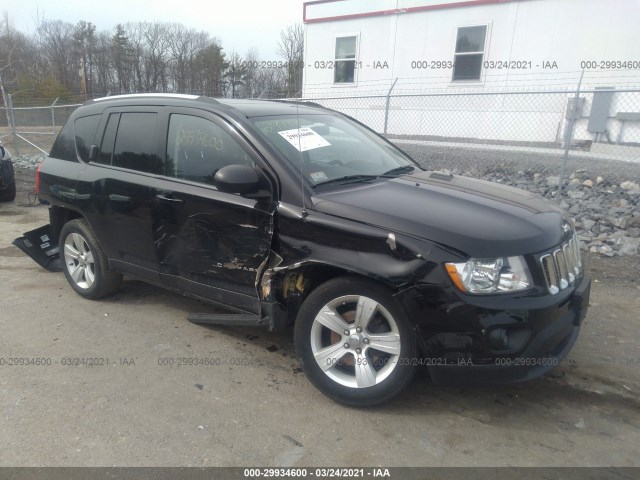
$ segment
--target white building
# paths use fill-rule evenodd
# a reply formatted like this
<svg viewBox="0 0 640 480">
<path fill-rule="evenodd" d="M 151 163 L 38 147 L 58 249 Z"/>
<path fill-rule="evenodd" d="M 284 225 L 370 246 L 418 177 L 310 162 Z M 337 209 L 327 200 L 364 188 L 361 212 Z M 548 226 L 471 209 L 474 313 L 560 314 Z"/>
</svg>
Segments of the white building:
<svg viewBox="0 0 640 480">
<path fill-rule="evenodd" d="M 467 138 L 494 138 L 516 141 L 558 142 L 562 138 L 568 103 L 568 94 L 513 95 L 513 91 L 575 91 L 581 77 L 583 91 L 605 86 L 620 90 L 640 87 L 640 43 L 637 38 L 640 25 L 640 0 L 315 0 L 304 4 L 305 44 L 303 98 L 368 96 L 369 100 L 322 100 L 327 105 L 353 115 L 380 131 L 384 131 L 386 95 L 394 82 L 393 95 L 427 93 L 431 96 L 393 98 L 388 113 L 388 133 Z M 640 93 L 596 94 L 585 93 L 577 108 L 576 138 L 640 144 L 640 125 L 632 114 L 640 111 Z M 458 93 L 478 93 L 483 95 L 454 96 Z M 485 95 L 509 91 L 510 95 Z"/>
</svg>

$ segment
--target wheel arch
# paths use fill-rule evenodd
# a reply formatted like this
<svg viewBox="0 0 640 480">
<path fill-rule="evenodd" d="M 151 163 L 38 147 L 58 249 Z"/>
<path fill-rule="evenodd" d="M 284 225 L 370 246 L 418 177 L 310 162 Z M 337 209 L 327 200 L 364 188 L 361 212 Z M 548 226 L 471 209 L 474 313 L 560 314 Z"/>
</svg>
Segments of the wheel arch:
<svg viewBox="0 0 640 480">
<path fill-rule="evenodd" d="M 79 219 L 87 220 L 82 213 L 72 208 L 59 206 L 50 206 L 49 211 L 49 216 L 51 229 L 51 233 L 56 240 L 58 240 L 63 227 L 65 224 L 72 220 Z"/>
<path fill-rule="evenodd" d="M 261 295 L 266 298 L 268 297 L 282 305 L 287 312 L 288 323 L 294 323 L 304 300 L 321 285 L 336 278 L 349 277 L 377 284 L 388 289 L 394 294 L 400 290 L 387 278 L 376 276 L 365 270 L 359 270 L 331 264 L 310 261 L 296 264 L 289 267 L 265 272 L 261 284 Z"/>
</svg>

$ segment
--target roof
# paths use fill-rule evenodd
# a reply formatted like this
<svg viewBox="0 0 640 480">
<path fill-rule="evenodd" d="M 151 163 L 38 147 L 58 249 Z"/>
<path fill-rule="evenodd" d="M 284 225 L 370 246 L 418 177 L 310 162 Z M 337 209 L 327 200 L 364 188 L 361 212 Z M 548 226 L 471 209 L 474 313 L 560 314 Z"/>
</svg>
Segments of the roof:
<svg viewBox="0 0 640 480">
<path fill-rule="evenodd" d="M 341 20 L 356 19 L 379 16 L 385 16 L 444 9 L 461 8 L 514 2 L 520 0 L 402 0 L 393 3 L 395 8 L 375 8 L 384 5 L 382 1 L 356 2 L 345 0 L 313 0 L 304 2 L 303 7 L 303 23 L 310 23 L 329 22 Z M 320 12 L 314 15 L 308 10 L 313 10 L 315 6 L 319 6 L 325 13 Z M 326 4 L 339 4 L 326 9 L 322 7 Z M 330 9 L 332 13 L 328 15 Z"/>
<path fill-rule="evenodd" d="M 155 105 L 192 106 L 198 108 L 215 109 L 236 113 L 248 118 L 262 116 L 295 114 L 299 113 L 312 114 L 324 113 L 320 106 L 312 103 L 307 103 L 300 101 L 289 101 L 271 100 L 214 98 L 203 96 L 167 93 L 137 93 L 104 97 L 85 102 L 85 106 L 96 106 L 104 107 L 108 104 L 116 104 L 120 106 L 133 105 Z"/>
<path fill-rule="evenodd" d="M 318 105 L 313 103 L 309 104 L 305 102 L 291 101 L 269 100 L 247 99 L 245 100 L 220 98 L 215 101 L 228 106 L 237 110 L 246 117 L 252 117 L 274 115 L 282 115 L 302 113 L 309 114 L 316 114 L 327 113 Z"/>
</svg>

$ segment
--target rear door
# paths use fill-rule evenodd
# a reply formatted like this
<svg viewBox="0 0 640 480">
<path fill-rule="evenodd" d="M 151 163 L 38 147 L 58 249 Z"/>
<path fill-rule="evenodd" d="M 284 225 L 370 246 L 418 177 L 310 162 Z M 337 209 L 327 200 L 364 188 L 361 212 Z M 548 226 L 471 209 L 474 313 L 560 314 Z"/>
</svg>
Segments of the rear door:
<svg viewBox="0 0 640 480">
<path fill-rule="evenodd" d="M 99 155 L 81 175 L 79 184 L 91 191 L 92 204 L 87 214 L 88 219 L 109 259 L 117 269 L 152 280 L 158 280 L 158 268 L 157 259 L 153 248 L 151 183 L 155 175 L 158 163 L 160 115 L 159 109 L 147 107 L 109 108 L 103 116 L 101 134 L 96 140 L 99 147 Z"/>
<path fill-rule="evenodd" d="M 172 109 L 164 117 L 166 137 L 165 146 L 161 160 L 161 178 L 156 180 L 152 193 L 154 203 L 153 226 L 155 251 L 160 267 L 161 280 L 166 286 L 182 289 L 226 305 L 258 313 L 259 307 L 256 286 L 257 271 L 270 253 L 275 203 L 272 198 L 257 200 L 218 191 L 213 183 L 216 171 L 226 165 L 241 164 L 253 166 L 260 172 L 262 188 L 274 193 L 274 182 L 260 156 L 231 126 L 215 115 L 196 109 Z"/>
</svg>

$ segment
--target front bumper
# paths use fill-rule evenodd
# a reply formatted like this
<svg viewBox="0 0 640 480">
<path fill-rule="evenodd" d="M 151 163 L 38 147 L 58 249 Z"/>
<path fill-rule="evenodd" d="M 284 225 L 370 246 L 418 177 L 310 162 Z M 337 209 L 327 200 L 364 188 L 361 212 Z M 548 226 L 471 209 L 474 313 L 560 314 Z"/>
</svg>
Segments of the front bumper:
<svg viewBox="0 0 640 480">
<path fill-rule="evenodd" d="M 523 307 L 519 310 L 512 308 L 501 310 L 466 306 L 466 315 L 450 315 L 443 320 L 451 326 L 455 326 L 456 330 L 425 333 L 425 329 L 432 329 L 433 325 L 426 322 L 415 325 L 421 333 L 421 342 L 425 356 L 429 360 L 426 364 L 434 384 L 462 386 L 517 383 L 538 378 L 556 367 L 567 355 L 575 343 L 588 308 L 591 281 L 588 276 L 583 276 L 571 292 L 557 298 L 557 303 L 539 308 L 523 300 Z M 526 332 L 520 345 L 514 350 L 497 351 L 490 345 L 491 331 L 497 329 L 509 332 Z M 444 311 L 451 312 L 465 307 L 450 305 Z"/>
</svg>

